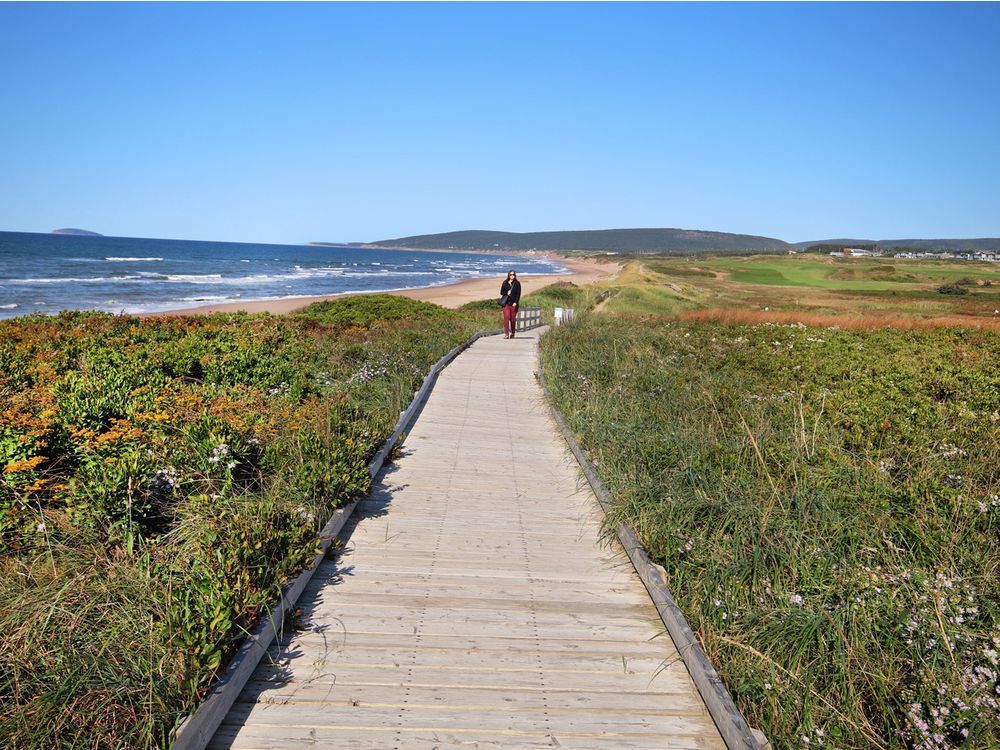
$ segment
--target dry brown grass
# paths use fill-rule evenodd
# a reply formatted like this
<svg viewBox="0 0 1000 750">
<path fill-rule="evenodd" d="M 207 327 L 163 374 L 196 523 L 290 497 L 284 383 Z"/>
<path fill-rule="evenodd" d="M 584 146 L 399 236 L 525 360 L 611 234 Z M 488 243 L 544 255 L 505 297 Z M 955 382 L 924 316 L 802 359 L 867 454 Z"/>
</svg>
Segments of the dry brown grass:
<svg viewBox="0 0 1000 750">
<path fill-rule="evenodd" d="M 717 322 L 727 325 L 752 325 L 764 323 L 791 324 L 799 323 L 810 326 L 823 327 L 837 326 L 843 329 L 856 330 L 870 330 L 888 327 L 905 330 L 944 328 L 976 328 L 1000 333 L 1000 317 L 985 317 L 966 315 L 942 315 L 930 317 L 917 317 L 879 311 L 868 311 L 861 313 L 834 315 L 789 311 L 768 311 L 739 308 L 721 308 L 717 307 L 680 313 L 677 318 L 684 321 L 707 322 Z"/>
</svg>

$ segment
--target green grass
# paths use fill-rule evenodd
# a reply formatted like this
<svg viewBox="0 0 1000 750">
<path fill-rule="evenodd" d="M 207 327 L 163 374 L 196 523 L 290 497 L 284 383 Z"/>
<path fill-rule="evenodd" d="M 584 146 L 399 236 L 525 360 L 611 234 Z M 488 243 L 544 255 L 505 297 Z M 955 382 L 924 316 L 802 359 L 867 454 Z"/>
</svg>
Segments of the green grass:
<svg viewBox="0 0 1000 750">
<path fill-rule="evenodd" d="M 996 333 L 955 329 L 854 331 L 769 324 L 736 327 L 603 313 L 553 331 L 543 338 L 543 364 L 557 402 L 594 460 L 616 503 L 611 517 L 629 522 L 667 573 L 669 585 L 744 714 L 780 748 L 819 746 L 843 748 L 938 747 L 989 748 L 1000 746 L 997 652 L 1000 648 L 1000 370 L 1000 338 Z"/>
<path fill-rule="evenodd" d="M 606 309 L 611 312 L 644 315 L 652 314 L 659 315 L 672 315 L 696 306 L 680 294 L 664 284 L 622 288 L 609 298 Z"/>
<path fill-rule="evenodd" d="M 815 286 L 819 284 L 819 280 L 812 275 L 796 274 L 798 278 L 794 280 L 785 272 L 772 267 L 755 267 L 751 268 L 739 268 L 732 271 L 733 280 L 745 283 L 786 286 L 797 285 Z"/>
<path fill-rule="evenodd" d="M 924 318 L 937 315 L 972 316 L 982 319 L 1000 319 L 995 311 L 1000 308 L 1000 268 L 995 264 L 979 262 L 950 262 L 895 259 L 837 259 L 813 255 L 686 258 L 649 258 L 627 262 L 617 277 L 595 285 L 590 293 L 593 298 L 608 297 L 600 311 L 633 315 L 676 315 L 692 309 L 711 307 L 742 310 L 801 311 L 818 314 L 879 317 L 900 315 Z M 968 295 L 946 295 L 937 291 L 945 283 L 961 283 Z"/>
<path fill-rule="evenodd" d="M 919 289 L 966 277 L 1000 283 L 1000 269 L 997 264 L 969 261 L 930 261 L 889 258 L 871 259 L 846 259 L 801 255 L 791 256 L 756 256 L 745 258 L 723 257 L 708 258 L 699 261 L 698 268 L 728 272 L 734 282 L 776 286 L 797 286 L 806 288 L 858 290 Z M 690 260 L 649 260 L 648 265 L 667 275 L 675 268 L 682 271 L 690 265 Z"/>
</svg>

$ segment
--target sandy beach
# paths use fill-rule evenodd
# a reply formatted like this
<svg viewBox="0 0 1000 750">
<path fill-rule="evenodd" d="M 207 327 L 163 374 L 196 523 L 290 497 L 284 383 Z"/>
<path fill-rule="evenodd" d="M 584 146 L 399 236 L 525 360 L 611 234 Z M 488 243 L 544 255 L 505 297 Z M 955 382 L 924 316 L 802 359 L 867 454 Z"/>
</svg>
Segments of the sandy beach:
<svg viewBox="0 0 1000 750">
<path fill-rule="evenodd" d="M 388 293 L 434 303 L 449 308 L 456 308 L 468 302 L 498 297 L 502 276 L 497 278 L 465 279 L 451 284 L 394 291 Z M 588 259 L 569 259 L 553 256 L 572 273 L 566 274 L 519 274 L 523 295 L 557 281 L 569 281 L 579 285 L 585 285 L 614 276 L 620 270 L 620 264 L 612 261 Z M 222 312 L 238 312 L 283 314 L 297 311 L 315 302 L 363 292 L 350 292 L 341 294 L 287 299 L 225 303 L 152 313 L 143 317 L 207 314 Z"/>
</svg>

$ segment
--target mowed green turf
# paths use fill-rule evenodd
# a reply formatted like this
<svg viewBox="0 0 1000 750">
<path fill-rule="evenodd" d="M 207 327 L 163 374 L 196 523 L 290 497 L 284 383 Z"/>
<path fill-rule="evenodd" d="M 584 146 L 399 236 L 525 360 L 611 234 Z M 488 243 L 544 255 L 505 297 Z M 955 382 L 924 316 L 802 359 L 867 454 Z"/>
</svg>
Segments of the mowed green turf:
<svg viewBox="0 0 1000 750">
<path fill-rule="evenodd" d="M 747 258 L 726 257 L 701 259 L 694 263 L 689 259 L 669 259 L 650 263 L 657 271 L 670 275 L 673 269 L 683 274 L 690 274 L 692 267 L 727 273 L 732 282 L 775 286 L 795 286 L 832 290 L 878 291 L 901 290 L 919 290 L 965 278 L 988 281 L 995 285 L 1000 284 L 1000 265 L 983 262 L 949 261 L 929 261 L 889 258 L 843 259 L 803 254 L 795 256 L 758 256 Z"/>
</svg>

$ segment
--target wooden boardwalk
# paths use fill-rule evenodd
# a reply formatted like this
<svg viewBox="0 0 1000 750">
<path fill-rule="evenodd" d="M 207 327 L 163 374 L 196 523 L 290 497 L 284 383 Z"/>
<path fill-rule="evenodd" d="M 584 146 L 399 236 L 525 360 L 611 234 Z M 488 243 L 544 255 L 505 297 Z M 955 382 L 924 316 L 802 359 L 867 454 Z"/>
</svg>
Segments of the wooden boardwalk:
<svg viewBox="0 0 1000 750">
<path fill-rule="evenodd" d="M 302 616 L 295 631 L 273 646 L 212 740 L 211 748 L 537 748 L 726 748 L 626 555 L 599 542 L 600 516 L 595 499 L 551 419 L 534 375 L 537 364 L 537 333 L 507 341 L 498 336 L 481 339 L 444 370 L 395 465 L 391 465 L 340 536 L 347 541 L 342 552 L 322 564 L 300 601 Z"/>
</svg>

